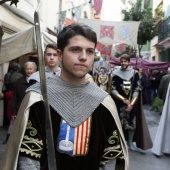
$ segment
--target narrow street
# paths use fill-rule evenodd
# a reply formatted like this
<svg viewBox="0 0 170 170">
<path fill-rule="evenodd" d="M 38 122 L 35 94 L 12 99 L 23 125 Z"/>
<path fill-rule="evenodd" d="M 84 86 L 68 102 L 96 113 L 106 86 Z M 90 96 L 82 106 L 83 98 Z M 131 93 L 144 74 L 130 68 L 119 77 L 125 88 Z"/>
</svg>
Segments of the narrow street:
<svg viewBox="0 0 170 170">
<path fill-rule="evenodd" d="M 136 151 L 129 151 L 130 155 L 130 170 L 169 170 L 170 163 L 170 155 L 168 156 L 162 155 L 164 156 L 158 157 L 156 157 L 156 156 L 152 154 L 150 149 L 145 151 L 139 150 L 139 149 Z M 150 111 L 150 107 L 148 106 L 144 106 L 144 111 L 145 115 L 148 125 L 152 140 L 154 140 L 156 133 L 161 114 L 158 112 Z M 6 144 L 2 144 L 5 139 L 7 131 L 7 128 L 1 127 L 0 128 L 0 158 L 1 158 L 5 149 Z"/>
<path fill-rule="evenodd" d="M 130 170 L 168 170 L 170 165 L 169 160 L 170 162 L 170 155 L 168 156 L 162 155 L 164 156 L 158 157 L 156 157 L 156 156 L 152 154 L 151 149 L 144 151 L 140 150 L 134 151 L 136 152 L 131 151 L 129 152 L 130 154 Z M 150 107 L 148 106 L 144 106 L 144 109 L 145 117 L 147 121 L 150 133 L 153 142 L 155 137 L 160 118 L 160 112 L 158 112 L 150 111 Z"/>
</svg>

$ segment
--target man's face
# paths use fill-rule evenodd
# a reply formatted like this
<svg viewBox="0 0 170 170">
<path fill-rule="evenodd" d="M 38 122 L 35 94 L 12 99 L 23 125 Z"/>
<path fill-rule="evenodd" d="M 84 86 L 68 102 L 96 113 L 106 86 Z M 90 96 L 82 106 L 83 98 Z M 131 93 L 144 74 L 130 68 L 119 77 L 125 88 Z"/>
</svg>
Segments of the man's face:
<svg viewBox="0 0 170 170">
<path fill-rule="evenodd" d="M 57 66 L 58 68 L 59 60 L 59 59 L 57 55 L 57 50 L 51 48 L 47 48 L 46 52 L 45 53 L 45 59 L 47 67 L 51 69 L 52 70 L 56 68 Z"/>
<path fill-rule="evenodd" d="M 62 67 L 61 76 L 64 80 L 69 82 L 73 84 L 77 84 L 81 83 L 85 81 L 85 76 L 90 69 L 93 63 L 94 59 L 95 43 L 91 41 L 80 35 L 76 35 L 70 39 L 68 44 L 64 49 L 63 53 L 59 50 L 58 52 L 60 57 L 62 61 Z"/>
<path fill-rule="evenodd" d="M 142 68 L 141 70 L 140 68 L 138 72 L 141 74 L 143 73 Z"/>
<path fill-rule="evenodd" d="M 25 68 L 25 72 L 28 77 L 30 77 L 35 71 L 36 73 L 36 70 L 33 64 L 27 64 Z"/>
<path fill-rule="evenodd" d="M 129 65 L 129 61 L 124 59 L 121 59 L 120 62 L 121 67 L 123 70 L 127 69 Z"/>
<path fill-rule="evenodd" d="M 157 69 L 155 69 L 154 72 L 157 73 L 160 71 Z"/>
</svg>

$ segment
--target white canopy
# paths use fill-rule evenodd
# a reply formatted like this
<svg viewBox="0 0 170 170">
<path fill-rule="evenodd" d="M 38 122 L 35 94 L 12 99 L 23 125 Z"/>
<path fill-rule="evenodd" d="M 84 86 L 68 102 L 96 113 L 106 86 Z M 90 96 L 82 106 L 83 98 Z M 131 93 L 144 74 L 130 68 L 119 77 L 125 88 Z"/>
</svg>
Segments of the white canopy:
<svg viewBox="0 0 170 170">
<path fill-rule="evenodd" d="M 34 26 L 33 26 L 28 29 L 11 35 L 2 39 L 1 49 L 0 54 L 0 64 L 2 64 L 19 57 L 28 53 L 31 53 L 36 51 L 36 38 Z M 57 38 L 54 36 L 42 30 L 41 29 L 42 35 L 42 39 L 44 46 L 44 48 L 47 44 L 52 43 L 57 43 Z"/>
</svg>

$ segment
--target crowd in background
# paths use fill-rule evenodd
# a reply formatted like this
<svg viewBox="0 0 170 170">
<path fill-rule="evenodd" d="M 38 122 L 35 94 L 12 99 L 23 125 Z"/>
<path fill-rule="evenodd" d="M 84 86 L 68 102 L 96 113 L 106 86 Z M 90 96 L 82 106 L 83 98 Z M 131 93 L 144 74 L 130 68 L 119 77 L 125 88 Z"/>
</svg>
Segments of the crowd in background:
<svg viewBox="0 0 170 170">
<path fill-rule="evenodd" d="M 165 99 L 166 94 L 169 82 L 169 78 L 168 81 L 167 80 L 166 84 L 163 88 L 163 83 L 160 87 L 161 80 L 163 76 L 168 75 L 169 75 L 170 69 L 170 68 L 166 71 L 168 72 L 163 72 L 157 67 L 153 67 L 155 68 L 151 68 L 144 72 L 142 68 L 135 69 L 139 72 L 138 73 L 139 77 L 142 96 L 143 104 L 149 104 L 147 105 L 151 106 L 151 110 L 158 111 L 158 108 L 154 107 L 153 108 L 153 103 L 154 99 L 158 97 L 162 100 L 164 101 Z M 106 91 L 110 93 L 110 87 L 112 76 L 112 70 L 109 71 L 109 69 L 102 67 L 100 68 L 96 68 L 93 77 L 96 84 Z"/>
<path fill-rule="evenodd" d="M 9 125 L 7 137 L 4 143 L 6 143 L 9 137 L 11 129 L 13 125 L 16 115 L 12 113 L 14 109 L 15 106 L 18 106 L 16 110 L 17 113 L 20 104 L 25 94 L 25 91 L 29 84 L 28 83 L 29 77 L 36 71 L 37 67 L 35 63 L 33 62 L 27 62 L 26 61 L 25 66 L 22 66 L 24 69 L 26 71 L 21 73 L 21 67 L 18 63 L 11 61 L 9 65 L 9 69 L 7 73 L 5 74 L 4 78 L 1 78 L 0 81 L 4 83 L 3 90 L 1 94 L 0 92 L 0 99 L 3 99 L 5 108 L 4 111 L 5 120 L 4 121 L 5 125 Z M 139 85 L 142 98 L 142 104 L 146 104 L 150 106 L 150 110 L 156 111 L 158 112 L 159 110 L 157 106 L 156 108 L 153 104 L 155 98 L 158 98 L 165 102 L 167 91 L 170 80 L 170 68 L 168 68 L 167 72 L 163 73 L 158 67 L 154 67 L 144 72 L 142 68 L 134 69 L 136 70 L 139 77 Z M 95 83 L 101 88 L 105 91 L 109 93 L 111 92 L 111 84 L 112 84 L 114 68 L 110 69 L 110 70 L 104 67 L 99 68 L 98 66 L 94 72 L 92 76 Z M 59 63 L 58 60 L 56 61 L 50 67 L 50 65 L 46 67 L 46 71 L 47 75 L 50 73 L 54 74 L 58 73 L 58 69 L 60 75 L 60 67 L 58 67 Z M 23 91 L 20 100 L 18 94 L 16 94 L 16 91 L 20 91 L 20 89 L 24 89 L 21 91 Z M 29 63 L 33 63 L 33 68 L 31 68 L 26 64 L 31 64 Z M 37 72 L 32 78 L 37 78 Z M 15 101 L 19 100 L 19 104 Z M 47 62 L 48 64 L 48 59 Z"/>
<path fill-rule="evenodd" d="M 166 73 L 162 73 L 162 71 L 157 67 L 153 67 L 155 68 L 148 69 L 146 74 L 143 70 L 144 69 L 140 68 L 137 69 L 140 81 L 140 85 L 141 89 L 143 104 L 147 104 L 151 106 L 151 110 L 158 111 L 158 107 L 152 107 L 153 102 L 156 97 L 159 97 L 161 100 L 165 101 L 166 94 L 169 82 L 169 80 L 170 79 L 166 78 L 169 74 L 170 73 L 170 69 L 166 71 L 168 72 Z M 5 124 L 8 124 L 8 122 L 12 115 L 9 107 L 11 103 L 12 97 L 12 90 L 17 79 L 24 76 L 22 70 L 22 75 L 21 72 L 21 67 L 18 63 L 11 61 L 9 65 L 9 69 L 5 76 L 0 81 L 4 82 L 3 93 L 0 94 L 0 98 L 4 97 L 5 105 Z M 112 79 L 112 72 L 114 69 L 110 70 L 104 67 L 100 67 L 102 68 L 98 68 L 97 67 L 93 75 L 94 82 L 104 90 L 110 93 L 110 87 Z M 163 82 L 162 83 L 160 87 L 160 85 L 162 77 L 164 76 L 166 75 Z M 166 85 L 164 85 L 164 83 L 165 79 L 169 79 L 167 80 L 166 81 Z"/>
</svg>

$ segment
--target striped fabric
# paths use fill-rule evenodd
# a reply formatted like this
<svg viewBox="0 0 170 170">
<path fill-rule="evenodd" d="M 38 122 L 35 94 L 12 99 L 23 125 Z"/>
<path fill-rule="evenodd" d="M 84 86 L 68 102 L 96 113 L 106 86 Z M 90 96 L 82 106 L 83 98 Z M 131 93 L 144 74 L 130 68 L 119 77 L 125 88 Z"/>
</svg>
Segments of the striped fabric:
<svg viewBox="0 0 170 170">
<path fill-rule="evenodd" d="M 76 128 L 69 126 L 63 119 L 62 121 L 60 129 L 58 144 L 58 150 L 61 152 L 68 153 L 66 154 L 73 155 L 84 155 L 87 153 L 89 140 L 90 132 L 91 118 L 90 116 L 87 120 L 77 127 L 74 127 Z"/>
</svg>

